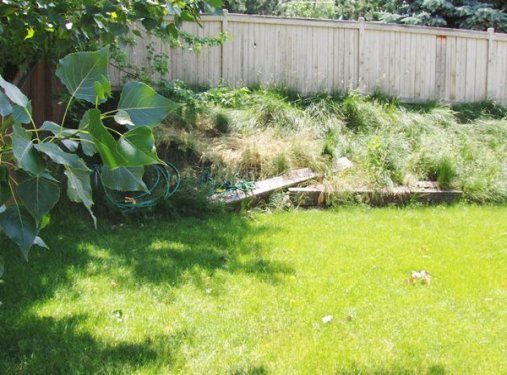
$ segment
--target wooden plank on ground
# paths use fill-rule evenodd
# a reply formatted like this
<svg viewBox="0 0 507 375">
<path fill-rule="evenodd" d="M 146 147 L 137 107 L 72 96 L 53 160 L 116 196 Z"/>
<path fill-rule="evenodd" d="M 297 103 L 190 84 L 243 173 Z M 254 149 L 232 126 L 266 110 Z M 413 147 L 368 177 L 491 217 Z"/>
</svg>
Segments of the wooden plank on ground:
<svg viewBox="0 0 507 375">
<path fill-rule="evenodd" d="M 430 204 L 449 203 L 459 200 L 462 196 L 463 192 L 458 190 L 447 190 L 439 189 L 434 183 L 428 182 L 420 182 L 416 186 L 410 187 L 403 186 L 390 189 L 381 189 L 377 190 L 362 188 L 343 190 L 330 191 L 321 185 L 305 187 L 295 187 L 289 188 L 289 193 L 293 202 L 301 206 L 325 206 L 341 200 L 354 199 L 375 206 L 380 206 L 392 204 L 406 204 L 412 202 L 418 202 Z"/>
<path fill-rule="evenodd" d="M 252 191 L 248 192 L 238 191 L 230 191 L 213 195 L 210 199 L 214 201 L 222 201 L 228 205 L 234 205 L 246 199 L 256 199 L 261 198 L 275 191 L 291 187 L 319 177 L 319 175 L 308 168 L 299 169 L 291 171 L 284 175 L 256 182 Z"/>
</svg>

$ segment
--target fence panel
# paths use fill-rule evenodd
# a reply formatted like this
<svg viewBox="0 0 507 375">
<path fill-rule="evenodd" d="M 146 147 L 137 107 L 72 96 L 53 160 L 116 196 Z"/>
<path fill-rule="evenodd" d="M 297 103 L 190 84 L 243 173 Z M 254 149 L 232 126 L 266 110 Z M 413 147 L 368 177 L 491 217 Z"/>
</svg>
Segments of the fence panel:
<svg viewBox="0 0 507 375">
<path fill-rule="evenodd" d="M 222 82 L 235 87 L 255 84 L 284 86 L 306 94 L 324 91 L 343 91 L 354 89 L 364 93 L 371 93 L 377 90 L 407 101 L 439 100 L 449 102 L 481 101 L 489 98 L 507 106 L 507 34 L 461 30 L 400 25 L 390 25 L 357 21 L 340 21 L 297 19 L 229 14 L 225 12 L 223 17 L 203 16 L 202 28 L 195 24 L 185 25 L 185 30 L 200 36 L 214 36 L 225 30 L 231 38 L 222 47 L 203 48 L 199 53 L 178 48 L 171 49 L 159 40 L 144 38 L 128 54 L 132 64 L 142 66 L 148 64 L 148 48 L 153 48 L 155 52 L 167 51 L 170 57 L 170 72 L 166 79 L 180 79 L 189 83 L 214 86 Z M 112 68 L 112 77 L 115 84 L 121 84 L 122 74 Z"/>
</svg>

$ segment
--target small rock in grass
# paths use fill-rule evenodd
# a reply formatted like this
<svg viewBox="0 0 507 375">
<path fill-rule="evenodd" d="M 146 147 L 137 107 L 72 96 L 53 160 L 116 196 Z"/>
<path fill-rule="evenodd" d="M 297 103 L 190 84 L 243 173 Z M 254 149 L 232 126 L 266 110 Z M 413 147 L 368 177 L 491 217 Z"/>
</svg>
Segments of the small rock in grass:
<svg viewBox="0 0 507 375">
<path fill-rule="evenodd" d="M 331 322 L 333 320 L 333 316 L 331 315 L 326 315 L 328 316 L 324 316 L 322 319 L 323 324 L 327 324 Z"/>
<path fill-rule="evenodd" d="M 339 159 L 335 160 L 334 165 L 334 170 L 338 172 L 340 172 L 349 169 L 353 167 L 353 162 L 351 161 L 346 157 L 340 157 Z"/>
</svg>

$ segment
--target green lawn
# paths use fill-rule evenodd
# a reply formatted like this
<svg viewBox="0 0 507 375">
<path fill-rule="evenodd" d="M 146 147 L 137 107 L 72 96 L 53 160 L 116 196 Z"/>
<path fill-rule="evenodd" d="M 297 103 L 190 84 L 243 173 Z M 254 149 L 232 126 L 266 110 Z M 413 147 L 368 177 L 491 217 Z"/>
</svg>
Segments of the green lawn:
<svg viewBox="0 0 507 375">
<path fill-rule="evenodd" d="M 389 209 L 343 208 L 333 211 L 305 211 L 255 215 L 250 218 L 230 214 L 207 220 L 187 219 L 111 229 L 105 222 L 98 231 L 72 218 L 51 227 L 46 235 L 51 251 L 34 250 L 28 265 L 21 260 L 16 250 L 1 239 L 8 267 L 0 288 L 0 373 L 58 374 L 85 373 L 162 373 L 179 372 L 193 374 L 226 373 L 254 374 L 321 373 L 356 373 L 507 374 L 507 207 L 452 207 Z M 430 286 L 406 284 L 411 270 L 427 269 L 434 277 Z M 324 325 L 322 317 L 332 315 L 332 321 Z"/>
</svg>

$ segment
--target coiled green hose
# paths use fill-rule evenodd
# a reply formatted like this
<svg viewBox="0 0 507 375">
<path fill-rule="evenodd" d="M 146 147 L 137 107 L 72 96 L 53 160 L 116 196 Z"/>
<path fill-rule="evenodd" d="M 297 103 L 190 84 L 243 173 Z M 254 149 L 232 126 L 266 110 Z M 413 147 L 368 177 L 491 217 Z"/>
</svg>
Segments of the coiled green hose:
<svg viewBox="0 0 507 375">
<path fill-rule="evenodd" d="M 152 165 L 146 167 L 147 171 L 145 174 L 153 173 L 154 177 L 153 182 L 147 184 L 148 192 L 120 192 L 107 188 L 102 181 L 100 170 L 100 165 L 95 168 L 95 180 L 96 187 L 103 191 L 106 199 L 108 203 L 122 211 L 130 211 L 138 209 L 146 208 L 155 206 L 158 201 L 162 199 L 166 200 L 176 193 L 180 186 L 181 178 L 179 170 L 171 163 L 167 162 L 166 165 Z M 118 198 L 113 195 L 117 193 L 123 194 L 122 198 Z"/>
</svg>

